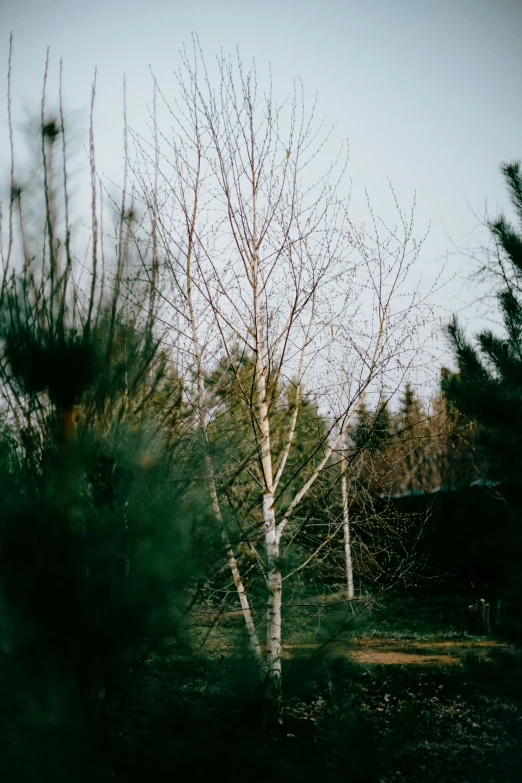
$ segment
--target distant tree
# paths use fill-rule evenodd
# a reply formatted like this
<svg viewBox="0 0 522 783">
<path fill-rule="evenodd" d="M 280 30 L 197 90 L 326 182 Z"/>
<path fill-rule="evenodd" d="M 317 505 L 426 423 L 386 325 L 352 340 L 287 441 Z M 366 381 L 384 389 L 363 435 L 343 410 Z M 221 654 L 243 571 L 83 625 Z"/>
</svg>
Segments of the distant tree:
<svg viewBox="0 0 522 783">
<path fill-rule="evenodd" d="M 426 437 L 427 433 L 427 416 L 420 399 L 411 385 L 407 383 L 401 397 L 399 410 L 394 421 L 400 455 L 400 466 L 404 472 L 404 480 L 407 492 L 420 491 L 425 491 L 430 478 L 426 474 L 429 470 L 429 448 Z"/>
<path fill-rule="evenodd" d="M 358 410 L 356 420 L 352 429 L 351 437 L 357 456 L 354 463 L 358 483 L 373 493 L 384 493 L 389 490 L 391 472 L 394 458 L 391 447 L 394 439 L 393 426 L 393 416 L 389 409 L 388 399 L 382 398 L 373 411 L 363 403 Z"/>
<path fill-rule="evenodd" d="M 448 489 L 455 489 L 465 486 L 488 476 L 488 458 L 486 452 L 479 448 L 480 432 L 480 425 L 458 409 L 444 391 L 447 377 L 451 374 L 447 368 L 441 368 L 441 383 L 438 395 L 430 401 L 430 414 L 427 420 L 427 448 L 429 452 L 429 478 L 431 489 L 443 488 Z"/>
</svg>

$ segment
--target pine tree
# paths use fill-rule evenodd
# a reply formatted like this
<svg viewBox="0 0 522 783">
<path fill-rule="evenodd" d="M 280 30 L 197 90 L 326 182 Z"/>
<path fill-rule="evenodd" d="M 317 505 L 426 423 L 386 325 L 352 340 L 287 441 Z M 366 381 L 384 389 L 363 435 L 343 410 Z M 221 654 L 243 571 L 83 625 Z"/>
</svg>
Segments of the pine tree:
<svg viewBox="0 0 522 783">
<path fill-rule="evenodd" d="M 45 184 L 46 210 L 42 258 L 21 226 L 9 266 L 7 257 L 0 278 L 0 755 L 6 779 L 17 782 L 104 780 L 109 773 L 107 749 L 121 724 L 129 692 L 152 649 L 172 640 L 177 628 L 175 601 L 187 583 L 189 561 L 178 471 L 156 408 L 155 395 L 161 394 L 171 422 L 179 395 L 174 384 L 165 383 L 165 362 L 155 330 L 150 288 L 123 275 L 124 255 L 109 259 L 102 274 L 97 266 L 95 238 L 88 290 L 81 287 L 67 227 L 65 238 L 59 236 L 61 223 L 52 188 Z M 46 121 L 41 128 L 46 184 L 54 180 L 52 151 L 64 128 Z"/>
<path fill-rule="evenodd" d="M 400 458 L 398 466 L 403 474 L 403 481 L 406 489 L 410 494 L 416 491 L 425 492 L 429 487 L 430 471 L 429 448 L 426 423 L 427 417 L 420 399 L 411 385 L 407 382 L 400 401 L 400 408 L 395 418 L 395 424 L 397 436 L 397 444 Z"/>
<path fill-rule="evenodd" d="M 386 399 L 381 399 L 373 412 L 363 403 L 359 409 L 356 422 L 351 434 L 351 438 L 358 454 L 356 473 L 358 482 L 369 490 L 376 493 L 383 493 L 389 489 L 390 469 L 390 446 L 392 439 L 392 419 Z"/>
<path fill-rule="evenodd" d="M 522 451 L 522 196 L 522 177 L 519 161 L 501 166 L 519 225 L 516 229 L 503 214 L 488 224 L 497 245 L 499 264 L 502 270 L 505 285 L 498 298 L 505 334 L 499 337 L 490 330 L 484 330 L 477 335 L 475 345 L 468 341 L 455 318 L 448 329 L 458 367 L 458 373 L 450 373 L 443 383 L 443 390 L 459 411 L 480 424 L 480 445 L 489 455 L 491 479 L 503 481 L 517 490 L 522 487 L 521 457 Z"/>
</svg>

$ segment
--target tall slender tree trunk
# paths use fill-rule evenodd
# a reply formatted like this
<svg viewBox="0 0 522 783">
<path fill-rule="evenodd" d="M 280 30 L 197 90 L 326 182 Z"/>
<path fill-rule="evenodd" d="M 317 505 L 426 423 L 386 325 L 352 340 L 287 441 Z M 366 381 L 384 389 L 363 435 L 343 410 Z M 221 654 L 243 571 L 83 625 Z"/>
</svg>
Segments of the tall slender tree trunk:
<svg viewBox="0 0 522 783">
<path fill-rule="evenodd" d="M 236 559 L 222 516 L 217 493 L 214 472 L 211 457 L 207 453 L 206 457 L 207 477 L 213 510 L 221 529 L 221 536 L 225 550 L 229 567 L 231 571 L 235 586 L 237 591 L 251 646 L 262 675 L 264 671 L 264 661 L 261 647 L 251 611 L 248 598 L 246 594 Z"/>
<path fill-rule="evenodd" d="M 226 530 L 222 527 L 222 538 L 226 551 L 227 561 L 233 577 L 234 582 L 238 595 L 251 647 L 254 653 L 261 674 L 264 674 L 265 667 L 263 655 L 257 632 L 250 607 L 248 597 L 245 591 L 235 556 Z"/>
<path fill-rule="evenodd" d="M 264 661 L 260 643 L 247 596 L 232 546 L 225 526 L 217 493 L 215 475 L 211 457 L 207 450 L 206 459 L 207 478 L 213 511 L 220 528 L 221 536 L 223 542 L 228 563 L 238 595 L 251 647 L 259 667 L 261 676 L 264 672 Z M 206 402 L 202 402 L 204 406 L 201 418 L 206 441 L 208 421 L 206 409 Z"/>
<path fill-rule="evenodd" d="M 272 460 L 265 374 L 261 359 L 261 342 L 258 329 L 257 338 L 256 376 L 259 405 L 260 452 L 265 488 L 263 495 L 263 517 L 268 571 L 267 575 L 268 589 L 265 686 L 264 693 L 265 725 L 276 726 L 283 722 L 282 678 L 281 655 L 281 635 L 282 577 L 279 550 L 279 532 L 276 525 L 274 501 Z"/>
<path fill-rule="evenodd" d="M 282 689 L 281 638 L 282 620 L 281 616 L 282 598 L 282 575 L 279 554 L 279 541 L 275 522 L 273 493 L 265 492 L 263 499 L 263 505 L 265 528 L 265 535 L 268 569 L 267 579 L 268 583 L 267 627 L 266 648 L 266 665 L 264 699 L 265 705 L 265 723 L 275 725 L 282 723 L 283 710 Z"/>
<path fill-rule="evenodd" d="M 347 467 L 346 452 L 346 437 L 343 433 L 342 442 L 342 477 L 341 481 L 342 495 L 343 517 L 344 545 L 347 586 L 347 596 L 348 600 L 353 600 L 354 594 L 353 563 L 351 549 L 350 513 L 348 491 L 348 483 L 346 471 Z"/>
</svg>

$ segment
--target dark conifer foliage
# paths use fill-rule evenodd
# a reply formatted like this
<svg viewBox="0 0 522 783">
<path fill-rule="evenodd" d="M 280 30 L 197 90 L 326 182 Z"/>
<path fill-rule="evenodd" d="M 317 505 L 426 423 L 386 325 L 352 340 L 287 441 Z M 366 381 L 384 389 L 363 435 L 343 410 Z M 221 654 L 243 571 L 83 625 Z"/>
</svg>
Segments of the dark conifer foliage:
<svg viewBox="0 0 522 783">
<path fill-rule="evenodd" d="M 42 108 L 41 138 L 45 213 L 42 220 L 43 250 L 26 233 L 21 219 L 19 237 L 10 232 L 0 282 L 0 754 L 3 777 L 11 782 L 110 780 L 110 748 L 119 736 L 130 694 L 151 652 L 176 643 L 181 613 L 179 597 L 193 571 L 186 544 L 187 525 L 180 495 L 182 469 L 173 461 L 172 434 L 162 428 L 163 412 L 180 405 L 179 390 L 168 376 L 165 354 L 156 333 L 151 291 L 135 273 L 121 240 L 101 270 L 97 262 L 99 239 L 94 231 L 88 286 L 80 286 L 81 263 L 73 256 L 68 220 L 62 216 L 55 186 L 58 176 L 56 146 L 64 132 L 64 125 L 46 117 Z M 161 396 L 162 416 L 157 415 L 155 400 Z M 16 207 L 12 188 L 11 208 Z"/>
<path fill-rule="evenodd" d="M 503 215 L 488 224 L 499 249 L 499 264 L 503 272 L 505 286 L 498 296 L 505 334 L 500 336 L 487 329 L 478 334 L 475 346 L 468 341 L 455 319 L 448 328 L 459 371 L 447 376 L 443 384 L 444 391 L 459 410 L 480 424 L 480 443 L 488 453 L 492 476 L 495 480 L 507 480 L 513 487 L 521 488 L 522 420 L 522 300 L 520 289 L 522 278 L 522 176 L 519 162 L 502 165 L 502 171 L 519 224 L 516 228 Z"/>
<path fill-rule="evenodd" d="M 361 405 L 358 415 L 357 422 L 352 435 L 353 442 L 358 448 L 376 451 L 380 448 L 386 445 L 391 433 L 391 427 L 390 416 L 386 400 L 381 400 L 374 411 L 369 411 L 365 405 Z"/>
</svg>

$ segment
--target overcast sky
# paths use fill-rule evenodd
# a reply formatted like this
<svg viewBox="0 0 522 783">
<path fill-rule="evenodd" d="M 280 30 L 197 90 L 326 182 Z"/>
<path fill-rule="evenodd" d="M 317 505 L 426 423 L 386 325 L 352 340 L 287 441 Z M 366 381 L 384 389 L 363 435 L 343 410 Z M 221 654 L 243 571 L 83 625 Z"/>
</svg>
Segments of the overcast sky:
<svg viewBox="0 0 522 783">
<path fill-rule="evenodd" d="M 39 100 L 46 49 L 50 45 L 52 68 L 63 58 L 65 101 L 70 110 L 87 109 L 94 66 L 98 67 L 96 130 L 100 167 L 111 176 L 117 176 L 121 153 L 122 77 L 127 74 L 130 124 L 139 124 L 151 95 L 150 65 L 162 84 L 173 88 L 172 72 L 179 66 L 178 50 L 196 32 L 208 59 L 221 50 L 232 53 L 237 46 L 246 62 L 254 58 L 261 75 L 270 63 L 277 91 L 288 92 L 295 77 L 300 78 L 311 101 L 317 92 L 320 113 L 337 126 L 331 145 L 346 137 L 350 145 L 349 175 L 353 182 L 353 200 L 357 204 L 367 186 L 373 204 L 384 217 L 393 215 L 386 188 L 390 178 L 403 207 L 408 207 L 416 191 L 418 236 L 423 233 L 431 220 L 431 231 L 420 260 L 427 285 L 440 269 L 445 252 L 474 242 L 470 234 L 476 222 L 467 204 L 482 212 L 486 197 L 493 212 L 507 201 L 498 168 L 501 161 L 522 157 L 520 78 L 522 71 L 522 0 L 263 0 L 203 0 L 192 2 L 173 0 L 90 0 L 0 0 L 0 63 L 6 72 L 9 32 L 14 34 L 13 89 L 15 114 L 21 116 Z M 461 311 L 474 327 L 473 309 L 461 310 L 473 297 L 470 287 L 450 282 L 440 302 L 446 312 Z M 6 167 L 6 99 L 0 101 L 1 173 Z M 449 271 L 466 270 L 464 259 L 450 256 Z"/>
</svg>

